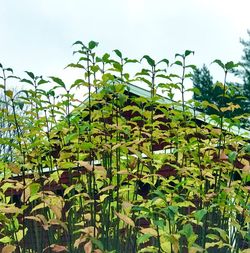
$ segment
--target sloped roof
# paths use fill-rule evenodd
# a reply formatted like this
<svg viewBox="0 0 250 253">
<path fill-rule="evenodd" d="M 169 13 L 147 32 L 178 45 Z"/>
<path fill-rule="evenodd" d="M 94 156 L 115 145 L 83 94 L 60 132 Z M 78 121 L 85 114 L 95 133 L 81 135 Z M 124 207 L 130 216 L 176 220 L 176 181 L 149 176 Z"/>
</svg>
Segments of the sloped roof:
<svg viewBox="0 0 250 253">
<path fill-rule="evenodd" d="M 195 117 L 197 119 L 207 124 L 211 124 L 211 125 L 216 127 L 220 127 L 218 123 L 209 115 L 204 113 L 189 106 L 186 106 L 186 110 L 190 113 L 194 115 Z M 127 85 L 126 86 L 125 88 L 127 92 L 131 93 L 137 96 L 141 96 L 146 98 L 150 98 L 151 97 L 151 93 L 150 91 L 146 89 L 130 83 L 123 83 Z M 224 130 L 243 137 L 249 139 L 250 139 L 250 131 L 240 127 L 235 126 L 231 126 L 226 122 L 223 123 L 223 128 Z M 157 93 L 157 95 L 159 98 L 158 102 L 161 103 L 166 104 L 173 105 L 173 109 L 181 111 L 182 109 L 181 103 L 177 101 L 172 100 L 166 97 L 161 94 Z M 104 88 L 98 88 L 97 93 L 102 92 L 100 91 Z M 87 96 L 84 100 L 85 103 L 88 99 L 88 97 Z M 194 114 L 194 110 L 195 112 L 195 116 Z"/>
<path fill-rule="evenodd" d="M 236 126 L 230 126 L 225 122 L 223 125 L 223 129 L 246 138 L 250 139 L 250 131 L 243 128 L 240 128 Z M 141 96 L 148 98 L 150 98 L 151 94 L 150 91 L 132 84 L 128 83 L 127 86 L 127 90 L 132 93 L 136 95 Z M 204 113 L 196 110 L 195 115 L 196 118 L 208 124 L 215 125 L 213 126 L 218 126 L 218 125 L 211 117 L 211 116 Z M 158 94 L 156 95 L 160 96 L 159 102 L 161 103 L 168 104 L 173 104 L 174 102 L 174 109 L 178 110 L 182 110 L 181 104 L 173 100 L 171 100 L 163 96 L 163 95 Z M 190 113 L 194 114 L 194 109 L 188 106 L 187 109 Z"/>
</svg>

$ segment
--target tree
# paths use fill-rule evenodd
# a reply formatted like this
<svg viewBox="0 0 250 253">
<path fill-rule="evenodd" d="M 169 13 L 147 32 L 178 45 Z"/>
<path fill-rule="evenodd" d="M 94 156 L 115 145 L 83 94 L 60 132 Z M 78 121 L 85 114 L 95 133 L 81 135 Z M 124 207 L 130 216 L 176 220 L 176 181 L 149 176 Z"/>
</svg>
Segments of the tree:
<svg viewBox="0 0 250 253">
<path fill-rule="evenodd" d="M 205 64 L 204 64 L 202 68 L 196 68 L 194 71 L 192 78 L 193 83 L 193 87 L 196 88 L 196 92 L 194 92 L 193 96 L 194 100 L 201 102 L 206 101 L 210 104 L 218 104 L 218 96 L 220 96 L 223 92 L 222 88 L 218 85 L 214 86 L 213 79 L 212 75 L 211 75 L 209 70 Z M 211 114 L 216 113 L 215 109 L 211 107 L 207 107 L 205 110 L 206 113 Z"/>
<path fill-rule="evenodd" d="M 225 87 L 223 83 L 219 82 L 214 83 L 213 78 L 209 70 L 205 64 L 204 64 L 202 68 L 196 68 L 193 73 L 192 79 L 193 83 L 193 87 L 197 89 L 196 90 L 193 95 L 193 99 L 200 102 L 204 102 L 202 103 L 207 106 L 203 110 L 208 114 L 223 114 L 224 117 L 228 118 L 232 118 L 236 116 L 242 115 L 245 111 L 245 102 L 243 96 L 243 91 L 241 85 L 229 82 L 226 82 Z M 224 109 L 221 111 L 215 108 L 216 105 L 219 108 L 225 108 L 230 104 L 236 105 L 234 111 L 228 110 L 224 111 Z"/>
<path fill-rule="evenodd" d="M 240 39 L 240 43 L 244 46 L 242 60 L 241 62 L 243 66 L 243 70 L 236 73 L 238 76 L 242 78 L 243 82 L 243 94 L 246 98 L 245 109 L 249 114 L 250 108 L 250 30 L 247 30 L 247 32 L 249 36 L 249 40 Z"/>
<path fill-rule="evenodd" d="M 207 101 L 212 102 L 212 96 L 211 92 L 213 88 L 213 78 L 210 73 L 210 72 L 206 66 L 205 63 L 201 69 L 197 68 L 194 70 L 193 79 L 192 77 L 194 89 L 195 88 L 198 88 L 200 92 L 198 93 L 194 93 L 193 98 L 198 101 Z"/>
</svg>

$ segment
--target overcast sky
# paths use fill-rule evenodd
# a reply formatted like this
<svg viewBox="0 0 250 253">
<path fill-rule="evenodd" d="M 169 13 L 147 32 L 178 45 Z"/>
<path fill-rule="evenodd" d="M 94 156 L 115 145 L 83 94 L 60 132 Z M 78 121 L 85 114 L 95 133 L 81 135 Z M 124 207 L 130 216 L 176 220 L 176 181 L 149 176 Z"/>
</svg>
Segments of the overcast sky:
<svg viewBox="0 0 250 253">
<path fill-rule="evenodd" d="M 157 60 L 167 58 L 173 62 L 175 53 L 183 53 L 186 49 L 195 50 L 195 55 L 190 58 L 190 63 L 200 66 L 204 63 L 208 65 L 215 59 L 239 61 L 242 54 L 242 47 L 239 41 L 240 37 L 248 39 L 246 30 L 250 28 L 250 0 L 110 0 L 0 0 L 0 29 L 1 33 L 0 46 L 0 62 L 6 67 L 12 67 L 18 75 L 22 75 L 25 70 L 31 71 L 40 76 L 59 75 L 68 80 L 72 80 L 73 76 L 69 71 L 62 70 L 67 64 L 73 61 L 72 50 L 72 43 L 78 40 L 85 42 L 92 40 L 99 41 L 99 53 L 110 52 L 116 48 L 121 50 L 128 57 L 140 59 L 144 54 L 148 54 Z M 211 70 L 219 78 L 214 66 L 211 66 Z"/>
</svg>

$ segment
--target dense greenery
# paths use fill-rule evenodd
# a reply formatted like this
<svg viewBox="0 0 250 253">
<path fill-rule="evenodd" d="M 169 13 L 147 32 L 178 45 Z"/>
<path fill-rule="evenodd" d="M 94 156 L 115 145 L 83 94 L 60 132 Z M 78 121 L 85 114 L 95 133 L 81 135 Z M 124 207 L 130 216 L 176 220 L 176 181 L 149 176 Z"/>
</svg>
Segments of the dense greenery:
<svg viewBox="0 0 250 253">
<path fill-rule="evenodd" d="M 209 102 L 203 102 L 200 106 L 213 108 L 220 113 L 209 118 L 203 113 L 196 111 L 197 101 L 185 101 L 185 80 L 190 77 L 194 66 L 187 63 L 193 52 L 187 49 L 183 54 L 176 54 L 176 61 L 171 65 L 167 58 L 157 62 L 145 54 L 140 61 L 124 57 L 119 50 L 114 50 L 114 59 L 109 53 L 99 57 L 95 52 L 98 42 L 90 41 L 87 46 L 77 40 L 75 55 L 79 56 L 77 62 L 69 64 L 69 68 L 78 68 L 82 70 L 82 79 L 78 79 L 72 84 L 66 84 L 58 77 L 51 77 L 47 80 L 30 72 L 26 71 L 26 79 L 13 77 L 12 69 L 2 67 L 2 88 L 4 96 L 0 114 L 1 120 L 6 122 L 1 129 L 2 135 L 0 143 L 6 147 L 1 153 L 0 170 L 0 242 L 4 252 L 84 252 L 88 253 L 115 252 L 164 252 L 168 253 L 201 252 L 249 252 L 250 245 L 249 222 L 250 218 L 249 201 L 249 179 L 250 157 L 249 134 L 240 131 L 238 118 L 227 118 L 224 116 L 239 107 L 233 103 L 226 103 L 227 95 L 226 89 L 227 73 L 238 66 L 231 62 L 224 64 L 218 60 L 214 61 L 225 75 L 225 79 L 222 84 L 221 104 L 215 105 Z M 19 80 L 30 87 L 15 94 L 8 88 L 9 84 Z M 131 88 L 133 82 L 148 89 L 147 96 L 132 95 Z M 125 71 L 130 63 L 145 66 L 133 76 Z M 76 99 L 74 94 L 85 91 L 88 99 Z M 181 95 L 180 101 L 174 103 L 171 99 L 177 90 Z M 164 98 L 156 94 L 159 88 L 163 89 L 170 99 Z M 179 73 L 170 73 L 172 65 L 179 67 Z M 43 88 L 50 82 L 50 90 Z M 25 113 L 17 113 L 25 108 Z M 10 146 L 11 152 L 5 152 Z"/>
<path fill-rule="evenodd" d="M 204 102 L 202 101 L 207 101 L 211 103 L 217 104 L 217 99 L 218 95 L 214 89 L 213 77 L 211 75 L 209 70 L 206 65 L 203 65 L 203 67 L 199 69 L 200 68 L 195 68 L 194 71 L 192 78 L 193 83 L 193 87 L 197 89 L 193 94 L 193 98 L 197 101 Z M 210 107 L 211 108 L 206 108 L 206 112 L 210 114 L 214 112 L 214 109 Z M 219 90 L 220 94 L 221 93 L 220 91 L 222 90 Z"/>
<path fill-rule="evenodd" d="M 247 40 L 242 39 L 240 43 L 244 46 L 242 60 L 243 67 L 243 71 L 236 71 L 236 75 L 237 73 L 243 80 L 243 93 L 246 98 L 246 103 L 245 105 L 248 112 L 250 111 L 250 30 L 248 30 L 249 39 Z"/>
<path fill-rule="evenodd" d="M 244 47 L 243 51 L 242 62 L 238 64 L 242 68 L 230 70 L 232 73 L 241 79 L 241 83 L 230 83 L 230 82 L 226 84 L 226 92 L 227 94 L 226 99 L 221 99 L 223 92 L 223 86 L 220 82 L 214 83 L 213 78 L 209 70 L 204 64 L 202 68 L 197 68 L 194 70 L 192 78 L 194 87 L 198 89 L 198 91 L 194 92 L 193 97 L 196 100 L 201 102 L 203 101 L 207 101 L 221 107 L 223 102 L 227 103 L 231 102 L 240 106 L 233 112 L 228 113 L 225 117 L 230 117 L 239 116 L 243 114 L 249 115 L 250 111 L 250 41 L 245 40 L 241 39 L 241 43 Z M 205 109 L 206 113 L 211 114 L 219 114 L 214 108 L 209 107 Z M 249 121 L 246 116 L 244 119 L 241 119 L 243 126 L 249 128 Z M 250 35 L 250 31 L 248 31 L 248 35 Z"/>
</svg>

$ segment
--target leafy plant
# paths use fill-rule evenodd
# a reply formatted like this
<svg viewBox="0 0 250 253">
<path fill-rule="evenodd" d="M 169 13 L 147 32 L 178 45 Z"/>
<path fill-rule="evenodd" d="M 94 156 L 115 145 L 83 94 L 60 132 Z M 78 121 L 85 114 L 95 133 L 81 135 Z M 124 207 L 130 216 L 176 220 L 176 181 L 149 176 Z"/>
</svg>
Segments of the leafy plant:
<svg viewBox="0 0 250 253">
<path fill-rule="evenodd" d="M 11 72 L 10 81 L 12 77 L 12 70 L 2 68 L 3 108 L 0 115 L 5 127 L 2 131 L 7 134 L 1 140 L 2 149 L 0 165 L 0 242 L 3 247 L 2 252 L 148 252 L 245 252 L 249 247 L 249 136 L 245 136 L 240 132 L 238 120 L 225 117 L 225 113 L 233 111 L 237 105 L 225 103 L 226 95 L 225 85 L 228 71 L 238 66 L 231 62 L 224 64 L 218 60 L 214 60 L 225 72 L 225 79 L 222 85 L 224 91 L 221 97 L 221 104 L 214 106 L 219 113 L 210 117 L 192 107 L 193 101 L 185 101 L 185 79 L 192 77 L 188 71 L 196 67 L 187 64 L 187 58 L 194 53 L 188 49 L 182 54 L 176 54 L 176 60 L 172 64 L 166 59 L 156 61 L 146 54 L 139 60 L 126 58 L 117 48 L 112 54 L 105 53 L 102 57 L 96 54 L 97 42 L 91 40 L 87 45 L 77 40 L 74 44 L 77 63 L 70 63 L 67 67 L 82 69 L 82 78 L 69 85 L 58 77 L 52 76 L 47 80 L 30 72 L 26 71 L 27 78 L 14 79 L 27 84 L 30 89 L 24 89 L 15 94 L 7 87 L 6 72 Z M 129 64 L 144 66 L 134 76 L 126 72 Z M 75 98 L 75 92 L 86 91 L 87 99 L 83 95 L 81 100 Z M 175 91 L 180 91 L 181 97 L 179 102 L 172 101 Z M 181 74 L 169 73 L 175 65 L 181 69 Z M 165 98 L 157 94 L 159 88 L 168 94 Z M 49 91 L 42 87 L 49 82 L 51 86 Z M 22 115 L 18 108 L 26 110 Z M 204 107 L 213 105 L 203 102 Z M 237 128 L 238 134 L 234 133 Z"/>
</svg>

